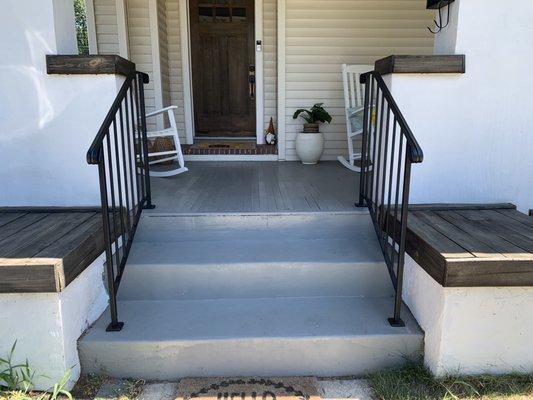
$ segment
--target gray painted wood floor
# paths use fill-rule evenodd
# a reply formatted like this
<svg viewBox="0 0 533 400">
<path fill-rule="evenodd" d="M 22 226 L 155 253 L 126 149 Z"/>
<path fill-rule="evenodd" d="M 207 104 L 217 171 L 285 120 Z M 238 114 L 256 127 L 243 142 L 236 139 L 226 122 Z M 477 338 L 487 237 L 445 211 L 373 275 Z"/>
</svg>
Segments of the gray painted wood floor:
<svg viewBox="0 0 533 400">
<path fill-rule="evenodd" d="M 336 162 L 324 162 L 314 166 L 307 166 L 294 162 L 188 162 L 189 172 L 170 178 L 151 178 L 153 199 L 157 207 L 152 213 L 223 213 L 292 212 L 357 211 L 354 206 L 357 196 L 359 175 L 346 169 Z"/>
</svg>

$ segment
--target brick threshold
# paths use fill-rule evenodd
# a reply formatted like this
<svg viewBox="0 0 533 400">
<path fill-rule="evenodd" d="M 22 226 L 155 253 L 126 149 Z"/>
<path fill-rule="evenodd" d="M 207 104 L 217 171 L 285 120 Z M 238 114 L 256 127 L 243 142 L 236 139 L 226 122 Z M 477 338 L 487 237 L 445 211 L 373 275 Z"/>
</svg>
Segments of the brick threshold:
<svg viewBox="0 0 533 400">
<path fill-rule="evenodd" d="M 199 148 L 194 145 L 182 145 L 182 151 L 184 155 L 277 155 L 278 151 L 277 146 L 267 145 L 256 145 L 252 148 L 247 149 L 231 148 Z"/>
</svg>

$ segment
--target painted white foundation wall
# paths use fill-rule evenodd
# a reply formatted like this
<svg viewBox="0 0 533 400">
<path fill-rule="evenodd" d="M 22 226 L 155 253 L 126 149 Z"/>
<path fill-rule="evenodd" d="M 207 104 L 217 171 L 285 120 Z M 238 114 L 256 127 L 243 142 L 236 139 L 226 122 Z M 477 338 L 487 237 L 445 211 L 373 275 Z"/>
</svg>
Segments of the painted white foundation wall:
<svg viewBox="0 0 533 400">
<path fill-rule="evenodd" d="M 514 372 L 525 373 L 533 373 L 533 319 L 533 287 L 505 287 L 444 288 L 437 283 L 411 258 L 406 256 L 403 296 L 406 303 L 425 333 L 424 346 L 424 360 L 427 367 L 438 376 L 449 374 L 481 374 L 485 373 L 498 374 Z"/>
<path fill-rule="evenodd" d="M 425 154 L 424 164 L 413 166 L 411 203 L 445 202 L 474 203 L 513 202 L 523 211 L 533 208 L 533 115 L 531 107 L 533 103 L 533 82 L 530 78 L 530 66 L 533 61 L 533 28 L 530 17 L 533 12 L 533 2 L 526 0 L 514 0 L 511 7 L 507 2 L 495 0 L 457 0 L 453 5 L 452 24 L 436 37 L 435 51 L 439 54 L 466 54 L 466 74 L 394 74 L 387 77 L 392 92 L 422 148 Z"/>
<path fill-rule="evenodd" d="M 123 79 L 112 75 L 63 76 L 46 74 L 46 54 L 77 54 L 77 48 L 74 21 L 73 2 L 65 0 L 5 0 L 0 17 L 0 47 L 7 56 L 0 58 L 0 111 L 0 158 L 3 164 L 0 174 L 0 186 L 9 189 L 0 191 L 0 206 L 40 205 L 69 206 L 99 204 L 98 176 L 96 167 L 87 165 L 85 155 L 116 94 Z"/>
<path fill-rule="evenodd" d="M 77 340 L 81 335 L 102 313 L 107 307 L 108 297 L 103 278 L 105 256 L 101 255 L 61 293 L 26 293 L 0 294 L 0 358 L 8 355 L 12 345 L 17 340 L 14 361 L 21 364 L 27 359 L 30 366 L 35 372 L 34 382 L 37 390 L 45 390 L 61 380 L 67 370 L 71 371 L 68 388 L 71 388 L 80 376 L 80 366 L 77 347 Z"/>
</svg>

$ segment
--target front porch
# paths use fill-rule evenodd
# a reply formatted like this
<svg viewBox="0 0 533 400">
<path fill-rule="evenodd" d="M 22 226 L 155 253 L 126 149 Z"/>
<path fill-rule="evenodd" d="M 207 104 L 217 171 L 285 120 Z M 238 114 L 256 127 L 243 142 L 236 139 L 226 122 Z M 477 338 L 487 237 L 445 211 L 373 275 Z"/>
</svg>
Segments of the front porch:
<svg viewBox="0 0 533 400">
<path fill-rule="evenodd" d="M 191 162 L 187 164 L 190 172 L 171 178 L 152 178 L 152 199 L 157 208 L 149 213 L 169 213 L 184 214 L 207 213 L 288 213 L 323 212 L 343 212 L 356 210 L 354 204 L 358 197 L 359 176 L 341 166 L 339 162 L 323 162 L 315 166 L 306 166 L 296 162 Z"/>
</svg>

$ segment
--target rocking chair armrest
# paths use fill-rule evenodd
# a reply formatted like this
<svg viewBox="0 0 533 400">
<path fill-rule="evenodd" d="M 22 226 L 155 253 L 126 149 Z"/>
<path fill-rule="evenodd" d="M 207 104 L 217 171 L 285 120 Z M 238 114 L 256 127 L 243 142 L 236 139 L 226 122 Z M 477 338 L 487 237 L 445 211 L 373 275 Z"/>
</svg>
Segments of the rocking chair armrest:
<svg viewBox="0 0 533 400">
<path fill-rule="evenodd" d="M 169 111 L 175 109 L 179 108 L 178 107 L 174 105 L 172 105 L 156 111 L 146 114 L 146 117 L 150 117 L 158 115 Z"/>
</svg>

